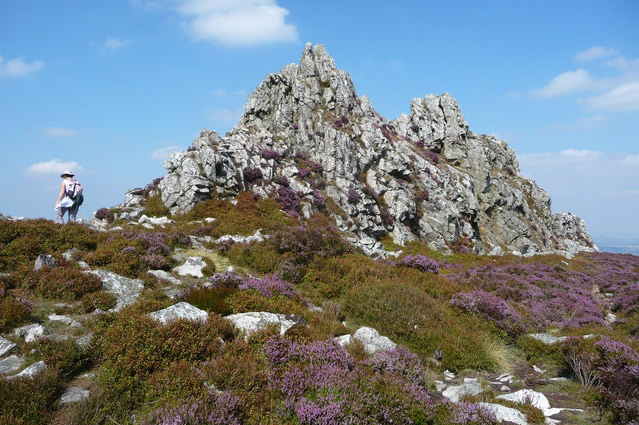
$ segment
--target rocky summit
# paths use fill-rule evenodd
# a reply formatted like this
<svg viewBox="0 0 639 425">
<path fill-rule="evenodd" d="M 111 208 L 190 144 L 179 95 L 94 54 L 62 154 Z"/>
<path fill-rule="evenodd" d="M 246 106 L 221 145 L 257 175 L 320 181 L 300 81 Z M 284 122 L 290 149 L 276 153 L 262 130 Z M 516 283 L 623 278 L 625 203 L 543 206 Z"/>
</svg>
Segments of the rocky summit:
<svg viewBox="0 0 639 425">
<path fill-rule="evenodd" d="M 477 134 L 471 131 L 455 99 L 447 93 L 412 99 L 409 112 L 390 122 L 374 110 L 366 96 L 358 96 L 348 73 L 338 69 L 323 45 L 305 45 L 299 65 L 289 64 L 279 72 L 269 75 L 249 97 L 239 123 L 222 138 L 214 131 L 203 130 L 187 151 L 175 154 L 165 164 L 168 171 L 159 184 L 162 202 L 174 213 L 189 211 L 198 202 L 213 197 L 234 197 L 241 191 L 251 191 L 260 197 L 275 197 L 286 212 L 307 218 L 320 209 L 331 217 L 348 239 L 369 254 L 384 253 L 380 239 L 389 235 L 397 246 L 418 238 L 433 248 L 448 252 L 454 249 L 492 255 L 508 252 L 526 256 L 545 253 L 557 253 L 569 256 L 580 251 L 595 251 L 596 247 L 585 229 L 583 220 L 570 213 L 552 214 L 549 195 L 533 181 L 520 175 L 517 158 L 506 142 L 489 135 Z M 130 193 L 127 199 L 136 201 Z"/>
</svg>

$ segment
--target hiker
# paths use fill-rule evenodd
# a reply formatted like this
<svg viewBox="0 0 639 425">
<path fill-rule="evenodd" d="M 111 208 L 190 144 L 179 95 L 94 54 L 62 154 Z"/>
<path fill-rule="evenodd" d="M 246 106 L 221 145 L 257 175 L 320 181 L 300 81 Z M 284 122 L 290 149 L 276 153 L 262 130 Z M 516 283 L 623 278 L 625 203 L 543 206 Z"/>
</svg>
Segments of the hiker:
<svg viewBox="0 0 639 425">
<path fill-rule="evenodd" d="M 76 221 L 77 212 L 83 200 L 82 187 L 74 178 L 74 173 L 69 170 L 65 170 L 60 176 L 63 180 L 60 186 L 60 191 L 54 208 L 56 217 L 55 221 L 60 224 L 64 224 L 63 215 L 68 212 L 68 222 Z"/>
</svg>

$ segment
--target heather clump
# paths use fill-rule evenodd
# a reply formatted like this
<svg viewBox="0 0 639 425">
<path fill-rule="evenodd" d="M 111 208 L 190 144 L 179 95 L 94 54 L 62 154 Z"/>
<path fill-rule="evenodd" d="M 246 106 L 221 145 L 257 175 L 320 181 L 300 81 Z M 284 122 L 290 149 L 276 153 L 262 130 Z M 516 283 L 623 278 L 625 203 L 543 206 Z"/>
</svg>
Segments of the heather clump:
<svg viewBox="0 0 639 425">
<path fill-rule="evenodd" d="M 334 340 L 297 343 L 275 335 L 267 341 L 265 353 L 273 370 L 269 387 L 282 397 L 283 419 L 290 418 L 306 424 L 327 423 L 359 423 L 370 424 L 413 423 L 425 423 L 431 409 L 430 397 L 424 388 L 411 382 L 400 374 L 378 372 L 385 372 L 378 368 L 377 373 L 364 362 L 357 362 Z"/>
<path fill-rule="evenodd" d="M 478 404 L 469 402 L 462 401 L 451 407 L 450 415 L 447 423 L 458 425 L 492 425 L 497 423 L 497 420 L 493 412 Z"/>
<path fill-rule="evenodd" d="M 604 336 L 595 345 L 598 356 L 595 364 L 599 379 L 600 401 L 601 406 L 609 410 L 615 423 L 639 423 L 639 353 L 626 344 Z"/>
<path fill-rule="evenodd" d="M 257 291 L 264 296 L 268 298 L 271 298 L 279 294 L 292 299 L 300 299 L 300 295 L 291 283 L 283 280 L 278 275 L 267 275 L 260 279 L 252 278 L 244 279 L 242 283 L 237 288 L 241 290 L 252 289 Z"/>
<path fill-rule="evenodd" d="M 44 267 L 37 271 L 33 271 L 24 277 L 23 286 L 34 291 L 38 295 L 49 298 L 71 301 L 79 299 L 84 295 L 100 290 L 102 287 L 102 283 L 98 277 L 68 264 L 64 264 L 52 268 Z"/>
<path fill-rule="evenodd" d="M 423 255 L 418 254 L 416 255 L 408 255 L 403 258 L 397 262 L 397 266 L 411 267 L 423 272 L 439 273 L 439 264 L 434 260 L 427 257 Z"/>
<path fill-rule="evenodd" d="M 96 250 L 83 255 L 83 259 L 90 265 L 99 268 L 106 268 L 116 273 L 133 278 L 137 277 L 150 269 L 161 269 L 168 270 L 172 264 L 169 257 L 172 245 L 185 243 L 178 241 L 175 237 L 163 232 L 146 232 L 138 233 L 129 231 L 111 236 L 98 246 Z"/>
<path fill-rule="evenodd" d="M 229 393 L 223 393 L 218 395 L 211 392 L 201 400 L 191 401 L 176 407 L 163 407 L 156 410 L 142 420 L 141 425 L 242 425 L 244 416 L 239 398 Z"/>
<path fill-rule="evenodd" d="M 477 290 L 469 292 L 455 294 L 449 303 L 453 306 L 467 312 L 474 313 L 487 320 L 495 324 L 495 326 L 512 336 L 516 336 L 524 332 L 521 316 L 518 311 L 501 298 L 481 290 Z"/>
</svg>

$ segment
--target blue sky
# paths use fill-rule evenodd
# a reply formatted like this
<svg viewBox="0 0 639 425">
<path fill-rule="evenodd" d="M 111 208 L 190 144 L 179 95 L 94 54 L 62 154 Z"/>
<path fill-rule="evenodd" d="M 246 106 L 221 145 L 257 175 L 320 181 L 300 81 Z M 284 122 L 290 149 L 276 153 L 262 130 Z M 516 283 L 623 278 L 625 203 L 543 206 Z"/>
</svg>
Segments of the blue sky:
<svg viewBox="0 0 639 425">
<path fill-rule="evenodd" d="M 88 194 L 80 215 L 88 218 L 96 208 L 121 203 L 125 189 L 142 186 L 164 173 L 162 161 L 170 151 L 185 150 L 203 127 L 225 133 L 237 122 L 247 96 L 266 76 L 299 59 L 305 42 L 325 44 L 339 68 L 349 71 L 358 93 L 368 95 L 374 107 L 389 120 L 407 111 L 411 98 L 447 91 L 457 99 L 473 132 L 494 134 L 508 141 L 519 157 L 523 174 L 534 179 L 552 195 L 554 212 L 568 210 L 583 217 L 593 235 L 639 236 L 639 134 L 636 129 L 639 119 L 639 1 L 442 1 L 165 0 L 74 1 L 4 0 L 0 4 L 0 212 L 6 215 L 52 218 L 61 167 L 73 167 Z"/>
</svg>

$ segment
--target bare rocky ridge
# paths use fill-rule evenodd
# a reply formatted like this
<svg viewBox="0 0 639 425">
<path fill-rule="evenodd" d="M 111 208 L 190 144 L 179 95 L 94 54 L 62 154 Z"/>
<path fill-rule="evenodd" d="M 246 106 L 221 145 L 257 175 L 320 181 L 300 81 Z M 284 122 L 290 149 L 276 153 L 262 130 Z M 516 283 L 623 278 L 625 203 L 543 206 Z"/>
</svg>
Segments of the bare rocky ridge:
<svg viewBox="0 0 639 425">
<path fill-rule="evenodd" d="M 188 211 L 198 202 L 213 196 L 234 197 L 242 190 L 251 190 L 261 197 L 277 196 L 288 212 L 308 217 L 317 209 L 325 209 L 348 238 L 370 255 L 383 249 L 379 239 L 388 233 L 398 246 L 415 239 L 424 240 L 434 249 L 449 251 L 454 247 L 495 254 L 507 251 L 524 255 L 547 253 L 572 254 L 596 249 L 580 218 L 568 213 L 552 214 L 549 195 L 533 181 L 520 175 L 516 156 L 506 143 L 491 136 L 471 132 L 455 99 L 446 93 L 412 100 L 409 113 L 389 122 L 375 111 L 366 96 L 359 97 L 348 74 L 338 69 L 323 46 L 305 45 L 299 65 L 291 64 L 268 76 L 249 97 L 239 123 L 223 138 L 213 131 L 203 130 L 188 151 L 175 154 L 164 164 L 168 172 L 158 186 L 163 202 L 174 213 Z"/>
</svg>

